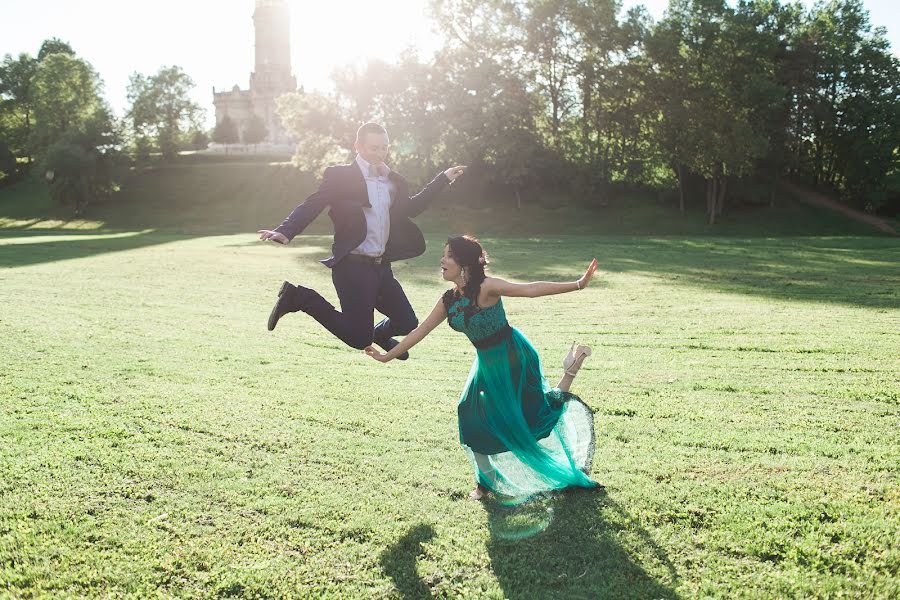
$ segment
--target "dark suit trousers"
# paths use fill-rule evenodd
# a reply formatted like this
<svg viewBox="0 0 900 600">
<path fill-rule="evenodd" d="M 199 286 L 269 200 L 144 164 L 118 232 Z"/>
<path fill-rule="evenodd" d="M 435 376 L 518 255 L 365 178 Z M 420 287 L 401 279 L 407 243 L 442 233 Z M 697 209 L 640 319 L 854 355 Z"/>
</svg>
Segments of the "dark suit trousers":
<svg viewBox="0 0 900 600">
<path fill-rule="evenodd" d="M 406 335 L 418 326 L 418 320 L 400 284 L 394 277 L 389 263 L 377 265 L 346 259 L 342 259 L 332 269 L 332 279 L 341 304 L 340 312 L 313 289 L 298 287 L 298 302 L 302 310 L 314 318 L 334 335 L 353 348 L 362 349 L 372 344 L 374 340 L 385 340 L 396 335 Z M 386 317 L 373 330 L 373 314 L 376 309 Z"/>
</svg>

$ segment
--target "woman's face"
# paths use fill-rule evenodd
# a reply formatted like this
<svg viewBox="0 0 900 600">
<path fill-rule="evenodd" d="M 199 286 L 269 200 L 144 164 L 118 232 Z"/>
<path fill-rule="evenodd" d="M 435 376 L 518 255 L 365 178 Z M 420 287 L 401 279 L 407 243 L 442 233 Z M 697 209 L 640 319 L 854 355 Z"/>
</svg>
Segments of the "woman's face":
<svg viewBox="0 0 900 600">
<path fill-rule="evenodd" d="M 461 273 L 461 268 L 451 255 L 449 245 L 446 245 L 440 263 L 443 279 L 449 281 L 453 281 L 460 277 Z"/>
</svg>

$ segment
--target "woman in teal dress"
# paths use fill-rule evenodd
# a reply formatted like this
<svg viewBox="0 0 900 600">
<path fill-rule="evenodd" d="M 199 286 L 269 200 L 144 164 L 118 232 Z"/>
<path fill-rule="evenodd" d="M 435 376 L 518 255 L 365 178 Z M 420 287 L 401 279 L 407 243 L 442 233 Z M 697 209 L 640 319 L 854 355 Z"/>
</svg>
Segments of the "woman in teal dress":
<svg viewBox="0 0 900 600">
<path fill-rule="evenodd" d="M 542 282 L 514 283 L 485 275 L 486 254 L 478 241 L 468 235 L 448 239 L 441 262 L 442 277 L 456 285 L 445 293 L 426 319 L 398 345 L 385 354 L 371 346 L 364 351 L 378 361 L 387 362 L 413 347 L 446 318 L 453 329 L 464 333 L 476 348 L 477 355 L 458 405 L 460 440 L 475 470 L 476 487 L 469 497 L 480 499 L 489 491 L 506 497 L 525 498 L 544 492 L 572 487 L 591 488 L 602 487 L 589 477 L 594 447 L 593 412 L 569 388 L 584 359 L 590 354 L 590 347 L 573 345 L 563 363 L 565 374 L 557 386 L 551 388 L 544 377 L 539 356 L 527 338 L 507 322 L 501 297 L 537 297 L 581 290 L 588 285 L 597 267 L 596 258 L 578 281 L 563 283 Z"/>
</svg>

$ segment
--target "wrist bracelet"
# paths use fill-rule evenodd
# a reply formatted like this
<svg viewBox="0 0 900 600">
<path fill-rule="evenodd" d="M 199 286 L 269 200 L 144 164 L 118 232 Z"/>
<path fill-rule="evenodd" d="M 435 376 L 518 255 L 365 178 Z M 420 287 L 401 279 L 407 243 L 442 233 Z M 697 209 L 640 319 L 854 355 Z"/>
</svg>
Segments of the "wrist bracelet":
<svg viewBox="0 0 900 600">
<path fill-rule="evenodd" d="M 580 279 L 578 280 L 576 280 L 576 284 L 577 290 L 581 290 L 582 288 L 581 289 Z"/>
</svg>

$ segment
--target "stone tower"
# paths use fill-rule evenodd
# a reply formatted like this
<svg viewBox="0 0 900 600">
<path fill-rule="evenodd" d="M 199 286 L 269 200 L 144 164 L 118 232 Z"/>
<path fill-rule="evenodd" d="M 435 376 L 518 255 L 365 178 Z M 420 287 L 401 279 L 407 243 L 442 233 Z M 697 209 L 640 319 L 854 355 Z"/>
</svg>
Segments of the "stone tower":
<svg viewBox="0 0 900 600">
<path fill-rule="evenodd" d="M 236 85 L 231 91 L 218 93 L 213 90 L 217 124 L 226 115 L 236 122 L 241 138 L 249 120 L 254 113 L 262 119 L 269 134 L 266 141 L 276 144 L 284 144 L 290 141 L 287 137 L 276 114 L 275 99 L 283 94 L 295 92 L 297 88 L 296 80 L 291 71 L 290 40 L 290 13 L 286 0 L 256 0 L 253 18 L 255 34 L 255 69 L 250 76 L 250 90 L 242 90 Z"/>
<path fill-rule="evenodd" d="M 291 73 L 290 40 L 290 15 L 286 0 L 257 0 L 253 18 L 255 33 L 255 70 L 250 76 L 250 90 L 259 96 L 278 95 L 296 90 L 296 80 Z"/>
</svg>

